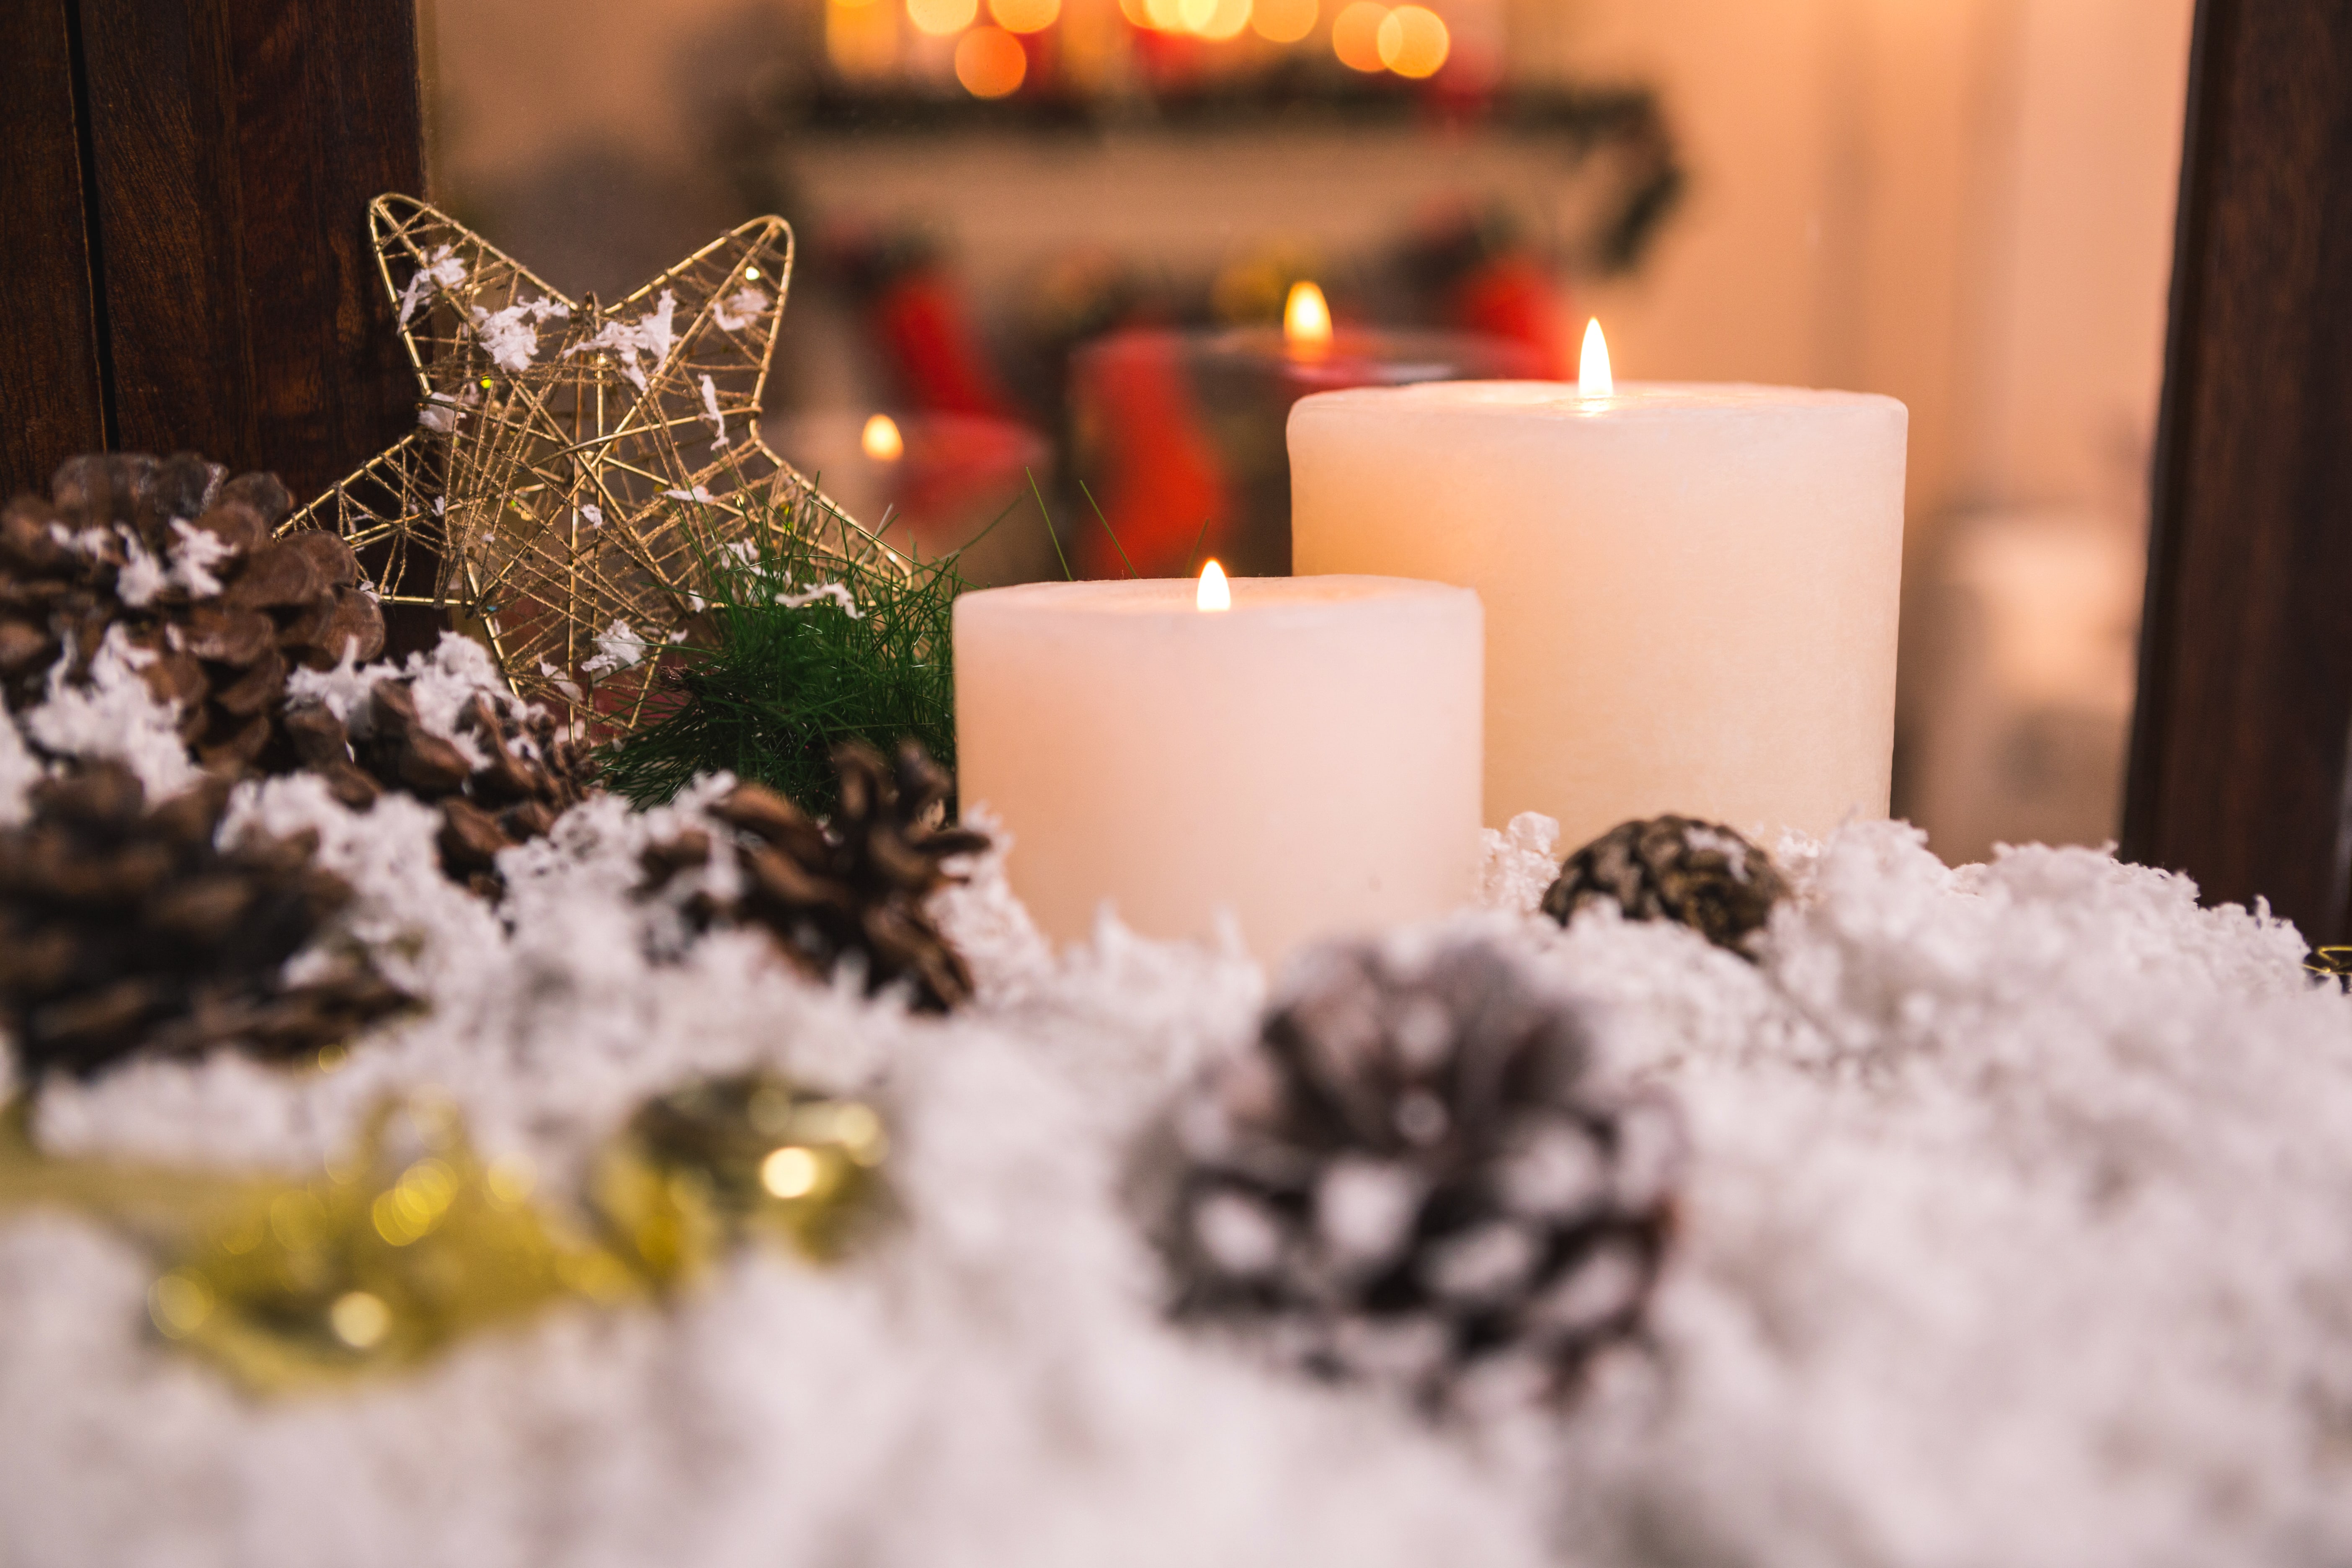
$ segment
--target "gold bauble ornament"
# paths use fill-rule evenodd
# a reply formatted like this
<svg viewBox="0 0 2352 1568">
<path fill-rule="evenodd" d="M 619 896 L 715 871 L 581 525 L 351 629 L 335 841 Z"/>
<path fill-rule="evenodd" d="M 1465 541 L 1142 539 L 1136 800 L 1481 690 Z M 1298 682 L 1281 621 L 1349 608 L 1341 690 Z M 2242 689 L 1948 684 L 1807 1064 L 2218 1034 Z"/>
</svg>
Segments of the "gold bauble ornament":
<svg viewBox="0 0 2352 1568">
<path fill-rule="evenodd" d="M 862 1102 L 810 1093 L 771 1073 L 752 1072 L 699 1080 L 645 1102 L 604 1152 L 593 1182 L 592 1202 L 611 1230 L 613 1244 L 645 1277 L 660 1282 L 689 1277 L 719 1247 L 744 1237 L 765 1235 L 820 1261 L 839 1254 L 854 1219 L 866 1211 L 889 1144 L 877 1112 Z"/>
<path fill-rule="evenodd" d="M 754 1072 L 691 1082 L 646 1100 L 593 1156 L 587 1201 L 579 1211 L 541 1202 L 533 1168 L 520 1157 L 478 1158 L 452 1104 L 430 1091 L 385 1101 L 371 1112 L 353 1144 L 311 1178 L 175 1167 L 104 1156 L 45 1154 L 32 1139 L 29 1099 L 0 1104 L 0 1212 L 42 1206 L 74 1212 L 138 1243 L 154 1262 L 147 1313 L 163 1340 L 207 1358 L 255 1394 L 299 1392 L 409 1367 L 477 1331 L 515 1322 L 562 1300 L 608 1305 L 667 1296 L 696 1280 L 738 1242 L 767 1238 L 817 1261 L 837 1257 L 857 1215 L 870 1207 L 889 1142 L 880 1116 L 862 1102 L 810 1093 L 772 1074 Z"/>
</svg>

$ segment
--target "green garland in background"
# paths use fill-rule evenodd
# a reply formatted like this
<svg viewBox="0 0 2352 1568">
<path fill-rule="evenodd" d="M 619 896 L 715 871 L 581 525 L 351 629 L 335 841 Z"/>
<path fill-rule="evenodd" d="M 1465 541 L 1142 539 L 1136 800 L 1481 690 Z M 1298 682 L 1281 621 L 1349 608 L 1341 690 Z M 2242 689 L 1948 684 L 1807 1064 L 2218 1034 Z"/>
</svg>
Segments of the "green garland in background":
<svg viewBox="0 0 2352 1568">
<path fill-rule="evenodd" d="M 802 528 L 799 511 L 823 504 L 805 498 L 751 531 L 759 542 L 709 563 L 710 602 L 691 626 L 688 643 L 670 652 L 667 680 L 676 700 L 600 755 L 604 782 L 639 807 L 667 803 L 696 777 L 722 770 L 776 789 L 816 816 L 829 816 L 837 805 L 838 780 L 830 760 L 836 745 L 860 740 L 887 755 L 909 738 L 951 770 L 955 752 L 951 620 L 954 599 L 973 586 L 957 569 L 961 551 L 929 561 L 887 560 L 877 549 L 849 556 L 816 542 L 822 530 Z"/>
</svg>

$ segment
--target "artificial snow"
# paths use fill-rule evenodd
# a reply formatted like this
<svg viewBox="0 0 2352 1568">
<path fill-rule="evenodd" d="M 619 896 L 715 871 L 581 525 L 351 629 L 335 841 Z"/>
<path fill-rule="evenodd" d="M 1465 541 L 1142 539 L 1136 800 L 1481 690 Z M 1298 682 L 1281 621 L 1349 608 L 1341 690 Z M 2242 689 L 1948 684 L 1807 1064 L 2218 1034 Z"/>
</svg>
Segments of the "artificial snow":
<svg viewBox="0 0 2352 1568">
<path fill-rule="evenodd" d="M 29 792 L 44 775 L 45 770 L 39 759 L 30 750 L 14 724 L 0 722 L 0 830 L 22 826 L 30 816 Z"/>
<path fill-rule="evenodd" d="M 832 602 L 853 620 L 863 618 L 863 613 L 850 590 L 840 582 L 826 582 L 801 591 L 778 593 L 773 599 L 776 605 L 788 608 L 803 608 L 824 600 Z"/>
<path fill-rule="evenodd" d="M 170 586 L 184 589 L 194 599 L 220 595 L 224 584 L 209 569 L 235 553 L 235 547 L 211 531 L 196 528 L 182 518 L 171 521 L 175 541 L 167 549 L 168 561 L 158 560 L 133 529 L 119 525 L 115 531 L 124 557 L 116 580 L 116 594 L 128 606 L 144 606 Z"/>
<path fill-rule="evenodd" d="M 707 373 L 699 377 L 698 389 L 706 416 L 714 429 L 713 447 L 723 448 L 730 444 L 724 418 L 712 377 Z"/>
<path fill-rule="evenodd" d="M 451 742 L 473 768 L 487 767 L 489 758 L 478 739 L 458 723 L 467 708 L 477 700 L 486 701 L 509 726 L 540 710 L 511 692 L 486 647 L 457 633 L 445 633 L 433 649 L 410 654 L 404 662 L 356 665 L 349 647 L 340 664 L 326 671 L 298 668 L 289 674 L 286 689 L 289 700 L 317 700 L 347 724 L 354 738 L 364 739 L 373 731 L 368 699 L 378 682 L 394 679 L 406 684 L 419 722 L 426 731 Z M 530 755 L 534 748 L 527 734 L 517 733 L 511 742 Z M 616 633 L 626 631 L 622 623 L 615 622 Z M 552 673 L 552 666 L 542 666 L 542 673 Z"/>
<path fill-rule="evenodd" d="M 411 277 L 402 293 L 398 305 L 397 317 L 400 326 L 406 327 L 414 312 L 435 289 L 450 289 L 461 284 L 468 275 L 465 260 L 453 255 L 453 246 L 443 244 L 433 250 L 419 271 Z"/>
<path fill-rule="evenodd" d="M 479 388 L 468 384 L 455 395 L 439 392 L 429 393 L 421 404 L 418 417 L 420 426 L 436 434 L 447 435 L 454 432 L 471 409 L 480 403 Z M 446 498 L 436 497 L 436 516 L 442 515 Z"/>
<path fill-rule="evenodd" d="M 150 803 L 172 797 L 201 777 L 179 736 L 177 706 L 157 700 L 139 671 L 158 656 L 131 645 L 121 623 L 110 626 L 81 677 L 69 679 L 70 650 L 47 672 L 44 702 L 18 716 L 25 736 L 53 756 L 118 760 L 139 777 Z"/>
<path fill-rule="evenodd" d="M 477 341 L 496 366 L 511 374 L 520 374 L 528 369 L 539 354 L 538 327 L 551 319 L 569 319 L 570 306 L 560 300 L 528 300 L 518 301 L 494 312 L 478 306 L 471 310 Z"/>
<path fill-rule="evenodd" d="M 751 324 L 765 312 L 772 300 L 766 291 L 755 286 L 747 285 L 725 299 L 712 301 L 711 310 L 713 321 L 722 330 L 733 334 Z"/>
<path fill-rule="evenodd" d="M 624 375 L 642 392 L 649 386 L 648 374 L 639 362 L 641 357 L 649 355 L 656 373 L 667 363 L 676 341 L 674 320 L 677 301 L 673 289 L 664 289 L 657 297 L 655 308 L 634 322 L 614 319 L 605 320 L 594 334 L 564 349 L 564 355 L 597 350 L 610 351 L 619 360 Z"/>
<path fill-rule="evenodd" d="M 257 1402 L 143 1329 L 148 1265 L 125 1243 L 81 1221 L 23 1213 L 0 1218 L 0 1562 L 223 1564 L 1074 1564 L 1879 1565 L 1933 1568 L 2341 1563 L 2352 1558 L 2352 1000 L 2305 975 L 2295 933 L 2256 912 L 2199 909 L 2189 883 L 2087 850 L 2021 849 L 1956 872 L 1902 825 L 1861 823 L 1779 850 L 1794 889 L 1753 964 L 1683 930 L 1587 911 L 1566 931 L 1530 913 L 1555 861 L 1552 825 L 1528 817 L 1489 837 L 1486 904 L 1439 929 L 1486 934 L 1599 1005 L 1615 1073 L 1672 1092 L 1690 1134 L 1675 1249 L 1650 1310 L 1650 1344 L 1612 1352 L 1564 1413 L 1508 1405 L 1441 1426 L 1380 1395 L 1271 1373 L 1244 1346 L 1166 1323 L 1160 1270 L 1124 1199 L 1135 1135 L 1194 1073 L 1254 1034 L 1267 984 L 1238 943 L 1159 943 L 1105 921 L 1089 943 L 1055 955 L 990 855 L 935 910 L 975 966 L 979 1000 L 946 1021 L 793 976 L 748 931 L 689 939 L 675 901 L 633 900 L 640 850 L 696 820 L 725 780 L 642 816 L 599 797 L 500 860 L 509 894 L 493 910 L 438 874 L 431 810 L 395 795 L 356 816 L 304 777 L 240 787 L 223 833 L 317 831 L 322 858 L 360 889 L 352 926 L 430 1008 L 381 1027 L 334 1072 L 289 1074 L 239 1059 L 142 1064 L 43 1094 L 39 1131 L 53 1148 L 301 1169 L 341 1144 L 380 1096 L 429 1085 L 456 1099 L 484 1153 L 529 1155 L 550 1202 L 576 1191 L 591 1152 L 642 1097 L 691 1074 L 761 1063 L 874 1101 L 891 1121 L 893 1219 L 835 1267 L 752 1247 L 671 1308 L 562 1309 L 467 1343 L 415 1374 L 332 1393 Z M 456 651 L 411 673 L 461 685 Z"/>
<path fill-rule="evenodd" d="M 116 579 L 116 593 L 124 604 L 137 608 L 148 605 L 171 583 L 169 568 L 151 552 L 135 531 L 126 527 L 119 530 L 124 558 Z"/>
<path fill-rule="evenodd" d="M 582 672 L 593 677 L 626 670 L 642 663 L 650 645 L 623 619 L 616 617 L 607 631 L 592 639 L 599 651 L 581 664 Z"/>
</svg>

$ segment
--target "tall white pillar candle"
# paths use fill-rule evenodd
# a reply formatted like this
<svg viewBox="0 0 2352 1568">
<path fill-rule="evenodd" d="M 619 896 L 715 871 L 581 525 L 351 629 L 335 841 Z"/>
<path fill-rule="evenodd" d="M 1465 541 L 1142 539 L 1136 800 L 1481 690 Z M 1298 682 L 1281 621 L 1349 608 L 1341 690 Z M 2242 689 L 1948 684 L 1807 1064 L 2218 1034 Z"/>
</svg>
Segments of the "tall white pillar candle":
<svg viewBox="0 0 2352 1568">
<path fill-rule="evenodd" d="M 1675 812 L 1753 827 L 1826 832 L 1848 814 L 1885 815 L 1891 768 L 1906 410 L 1886 396 L 1738 385 L 1632 384 L 1590 398 L 1572 384 L 1465 383 L 1335 392 L 1302 400 L 1290 416 L 1296 570 L 1301 574 L 1375 572 L 1423 576 L 1476 588 L 1485 603 L 1488 636 L 1486 819 L 1496 826 L 1528 809 L 1558 817 L 1570 847 L 1630 818 Z"/>
<path fill-rule="evenodd" d="M 1228 609 L 1202 609 L 1193 579 L 1035 584 L 966 594 L 954 607 L 959 776 L 961 800 L 992 810 L 1013 839 L 1006 868 L 1013 887 L 1050 937 L 1065 942 L 1087 937 L 1105 902 L 1130 927 L 1155 937 L 1209 938 L 1228 910 L 1253 952 L 1271 965 L 1307 939 L 1439 915 L 1472 898 L 1478 856 L 1483 631 L 1477 595 L 1456 587 L 1371 576 L 1342 575 L 1312 579 L 1233 579 Z"/>
</svg>

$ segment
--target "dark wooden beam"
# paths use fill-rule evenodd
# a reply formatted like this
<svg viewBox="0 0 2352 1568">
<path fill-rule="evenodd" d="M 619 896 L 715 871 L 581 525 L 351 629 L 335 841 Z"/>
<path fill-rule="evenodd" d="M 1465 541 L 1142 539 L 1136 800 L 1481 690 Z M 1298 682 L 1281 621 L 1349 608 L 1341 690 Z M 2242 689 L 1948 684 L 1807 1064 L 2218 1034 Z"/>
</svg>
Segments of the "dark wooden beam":
<svg viewBox="0 0 2352 1568">
<path fill-rule="evenodd" d="M 64 457 L 91 449 L 197 450 L 236 469 L 271 468 L 306 500 L 414 428 L 417 397 L 370 248 L 365 206 L 379 193 L 425 193 L 415 0 L 19 0 L 0 5 L 0 95 L 8 107 L 11 145 L 0 166 L 0 494 L 42 486 Z M 404 608 L 387 616 L 394 652 L 425 645 L 438 633 L 439 616 Z"/>
<path fill-rule="evenodd" d="M 2194 47 L 2167 372 L 2155 472 L 2149 581 L 2122 849 L 2128 858 L 2188 871 L 2210 900 L 2266 899 L 2315 944 L 2351 941 L 2347 898 L 2352 891 L 2352 6 L 2340 0 L 2200 0 Z"/>
<path fill-rule="evenodd" d="M 106 410 L 98 324 L 93 318 L 92 270 L 76 89 L 73 0 L 16 0 L 0 7 L 0 104 L 6 104 L 9 146 L 0 163 L 0 497 L 45 486 L 56 465 L 67 456 L 106 445 Z"/>
<path fill-rule="evenodd" d="M 79 0 L 105 312 L 111 352 L 118 444 L 129 449 L 196 449 L 236 468 L 273 468 L 299 497 L 314 494 L 411 426 L 416 404 L 367 244 L 365 204 L 383 191 L 423 191 L 424 171 L 415 0 Z"/>
</svg>

